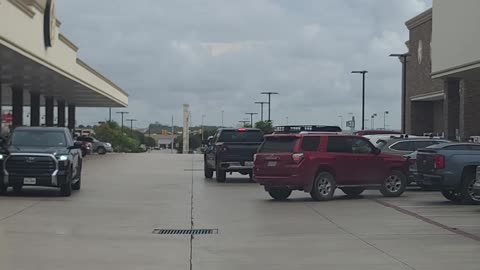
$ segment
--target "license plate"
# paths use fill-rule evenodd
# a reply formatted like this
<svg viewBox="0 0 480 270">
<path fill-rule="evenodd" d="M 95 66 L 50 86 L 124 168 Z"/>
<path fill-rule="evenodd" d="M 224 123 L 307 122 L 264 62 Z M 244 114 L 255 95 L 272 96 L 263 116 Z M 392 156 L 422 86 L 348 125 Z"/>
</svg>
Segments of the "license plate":
<svg viewBox="0 0 480 270">
<path fill-rule="evenodd" d="M 245 162 L 245 166 L 252 167 L 253 167 L 254 163 L 253 165 L 253 162 Z"/>
<path fill-rule="evenodd" d="M 29 185 L 35 185 L 36 183 L 36 178 L 24 178 L 24 184 Z"/>
<path fill-rule="evenodd" d="M 276 167 L 277 165 L 277 161 L 269 161 L 267 164 L 268 167 Z"/>
</svg>

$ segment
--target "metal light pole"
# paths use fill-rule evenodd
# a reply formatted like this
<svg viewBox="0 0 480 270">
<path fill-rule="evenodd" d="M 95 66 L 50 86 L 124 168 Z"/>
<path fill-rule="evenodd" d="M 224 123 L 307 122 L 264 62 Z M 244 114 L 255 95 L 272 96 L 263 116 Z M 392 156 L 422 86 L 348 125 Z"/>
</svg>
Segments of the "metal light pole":
<svg viewBox="0 0 480 270">
<path fill-rule="evenodd" d="M 125 114 L 129 114 L 129 112 L 117 112 L 117 114 L 121 114 L 121 129 L 123 135 L 124 129 L 124 116 Z"/>
<path fill-rule="evenodd" d="M 362 71 L 353 71 L 350 73 L 355 74 L 362 74 L 362 119 L 365 119 L 365 77 L 368 72 L 369 71 L 364 70 Z M 365 130 L 365 125 L 363 121 L 362 124 L 362 130 Z"/>
<path fill-rule="evenodd" d="M 390 57 L 398 57 L 400 60 L 402 64 L 402 133 L 406 134 L 406 99 L 407 93 L 406 95 L 407 81 L 407 65 L 408 57 L 411 55 L 408 53 L 405 53 L 401 54 L 390 54 Z"/>
<path fill-rule="evenodd" d="M 260 94 L 267 95 L 268 95 L 268 121 L 271 122 L 271 95 L 277 95 L 280 93 L 276 92 L 263 92 Z"/>
<path fill-rule="evenodd" d="M 261 120 L 263 123 L 264 119 L 264 105 L 269 103 L 267 102 L 255 102 L 255 104 L 260 104 L 261 106 Z"/>
<path fill-rule="evenodd" d="M 374 125 L 375 117 L 378 116 L 376 113 L 372 115 L 371 118 L 372 119 L 371 122 L 372 129 L 375 129 L 375 123 Z"/>
<path fill-rule="evenodd" d="M 385 111 L 384 114 L 384 129 L 385 131 L 387 126 L 386 123 L 386 117 L 389 113 L 389 111 Z"/>
<path fill-rule="evenodd" d="M 135 119 L 128 119 L 126 120 L 130 122 L 131 134 L 133 137 L 133 122 L 139 121 Z"/>
<path fill-rule="evenodd" d="M 253 127 L 253 117 L 254 115 L 258 115 L 258 113 L 247 113 L 245 114 L 250 115 L 250 123 L 252 129 Z"/>
<path fill-rule="evenodd" d="M 340 118 L 341 127 L 343 130 L 343 116 L 341 115 L 337 116 Z"/>
<path fill-rule="evenodd" d="M 204 140 L 204 120 L 206 116 L 207 115 L 202 115 L 201 130 L 202 134 L 201 138 L 202 140 L 202 144 Z"/>
<path fill-rule="evenodd" d="M 112 109 L 110 106 L 109 111 L 109 122 L 113 121 L 112 120 Z"/>
<path fill-rule="evenodd" d="M 289 118 L 290 117 L 286 116 L 286 124 L 288 127 L 289 123 Z"/>
</svg>

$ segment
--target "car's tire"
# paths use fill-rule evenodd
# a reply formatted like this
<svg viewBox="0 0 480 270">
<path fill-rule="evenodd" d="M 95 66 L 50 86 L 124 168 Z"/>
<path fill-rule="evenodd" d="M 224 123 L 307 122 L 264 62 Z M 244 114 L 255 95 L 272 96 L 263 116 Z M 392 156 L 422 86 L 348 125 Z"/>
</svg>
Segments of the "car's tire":
<svg viewBox="0 0 480 270">
<path fill-rule="evenodd" d="M 67 197 L 71 196 L 72 190 L 72 173 L 70 173 L 67 179 L 66 183 L 60 186 L 60 195 L 66 197 Z"/>
<path fill-rule="evenodd" d="M 80 161 L 80 165 L 78 170 L 77 181 L 78 182 L 73 183 L 72 186 L 72 190 L 76 190 L 77 191 L 81 189 L 81 185 L 82 171 L 83 166 L 82 161 Z"/>
<path fill-rule="evenodd" d="M 226 181 L 226 171 L 221 169 L 220 166 L 217 166 L 216 171 L 216 181 L 220 183 L 225 183 Z"/>
<path fill-rule="evenodd" d="M 312 198 L 317 201 L 327 201 L 332 199 L 336 188 L 336 184 L 335 179 L 333 175 L 327 172 L 322 172 L 318 173 L 314 180 L 312 189 L 310 193 Z"/>
<path fill-rule="evenodd" d="M 98 147 L 97 149 L 97 153 L 100 155 L 105 155 L 107 152 L 105 148 L 101 146 L 102 147 Z"/>
<path fill-rule="evenodd" d="M 213 178 L 214 170 L 209 168 L 208 168 L 206 160 L 204 160 L 204 175 L 206 179 L 211 179 Z"/>
<path fill-rule="evenodd" d="M 448 200 L 456 203 L 460 203 L 462 200 L 462 199 L 461 195 L 457 192 L 453 190 L 447 190 L 445 189 L 441 191 L 442 195 Z"/>
<path fill-rule="evenodd" d="M 292 192 L 292 190 L 287 188 L 273 188 L 268 190 L 269 195 L 275 200 L 282 201 L 288 199 Z"/>
<path fill-rule="evenodd" d="M 480 196 L 476 195 L 475 194 L 473 190 L 473 186 L 476 181 L 475 174 L 476 173 L 472 173 L 468 174 L 464 174 L 462 181 L 460 188 L 461 203 L 463 204 L 470 205 L 476 205 L 480 204 Z"/>
<path fill-rule="evenodd" d="M 404 192 L 406 188 L 407 184 L 407 180 L 405 175 L 400 171 L 394 170 L 389 173 L 389 174 L 384 181 L 380 189 L 381 194 L 386 197 L 397 197 L 401 196 Z"/>
<path fill-rule="evenodd" d="M 13 190 L 15 194 L 20 194 L 22 191 L 23 187 L 24 186 L 20 184 L 16 184 L 12 186 Z"/>
<path fill-rule="evenodd" d="M 255 183 L 254 177 L 252 172 L 251 172 L 247 175 L 249 175 L 249 182 L 254 183 Z"/>
<path fill-rule="evenodd" d="M 351 197 L 357 197 L 362 194 L 365 190 L 365 188 L 361 187 L 345 187 L 343 188 L 340 189 L 348 196 Z"/>
</svg>

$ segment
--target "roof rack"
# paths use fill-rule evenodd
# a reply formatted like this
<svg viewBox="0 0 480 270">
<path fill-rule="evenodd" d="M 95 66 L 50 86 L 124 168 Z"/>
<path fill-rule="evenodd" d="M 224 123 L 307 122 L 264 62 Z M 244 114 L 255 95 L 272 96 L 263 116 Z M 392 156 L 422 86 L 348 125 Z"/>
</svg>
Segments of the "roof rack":
<svg viewBox="0 0 480 270">
<path fill-rule="evenodd" d="M 315 125 L 296 125 L 292 126 L 278 126 L 274 127 L 274 133 L 277 134 L 301 133 L 304 132 L 323 132 L 334 133 L 338 133 L 343 132 L 341 128 L 337 126 Z"/>
</svg>

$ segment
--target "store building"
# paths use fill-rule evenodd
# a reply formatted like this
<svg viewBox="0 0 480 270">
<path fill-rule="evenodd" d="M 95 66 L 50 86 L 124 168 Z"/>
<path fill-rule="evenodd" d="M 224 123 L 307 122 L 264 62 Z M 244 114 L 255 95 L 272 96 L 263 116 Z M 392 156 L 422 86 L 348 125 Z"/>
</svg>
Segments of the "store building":
<svg viewBox="0 0 480 270">
<path fill-rule="evenodd" d="M 11 106 L 12 127 L 26 125 L 39 126 L 41 118 L 40 108 L 44 107 L 45 126 L 67 126 L 73 130 L 75 126 L 75 113 L 77 107 L 124 107 L 128 105 L 128 95 L 119 87 L 77 57 L 78 48 L 60 32 L 61 23 L 55 16 L 55 0 L 0 0 L 0 106 Z M 24 109 L 26 105 L 30 107 L 29 119 L 31 123 L 24 123 Z"/>
<path fill-rule="evenodd" d="M 480 1 L 462 1 L 434 0 L 432 8 L 406 22 L 410 34 L 407 45 L 410 56 L 407 63 L 406 112 L 406 133 L 420 135 L 428 133 L 442 135 L 450 139 L 467 140 L 472 136 L 480 136 L 480 111 L 475 107 L 480 106 L 480 45 L 480 17 L 477 16 L 476 11 L 480 10 Z"/>
</svg>

